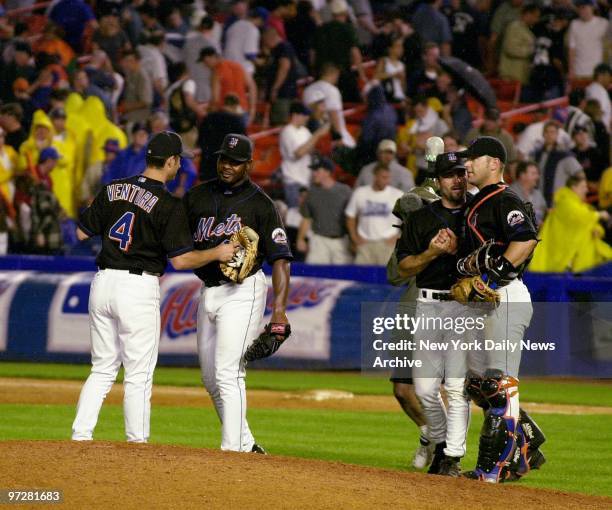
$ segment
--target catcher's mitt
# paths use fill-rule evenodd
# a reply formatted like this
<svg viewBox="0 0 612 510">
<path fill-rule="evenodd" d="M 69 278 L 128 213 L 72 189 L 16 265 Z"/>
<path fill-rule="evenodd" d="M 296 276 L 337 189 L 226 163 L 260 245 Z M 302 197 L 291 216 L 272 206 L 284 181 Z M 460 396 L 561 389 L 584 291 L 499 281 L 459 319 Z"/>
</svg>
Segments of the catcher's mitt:
<svg viewBox="0 0 612 510">
<path fill-rule="evenodd" d="M 270 323 L 265 326 L 264 331 L 259 336 L 247 349 L 244 355 L 246 361 L 252 361 L 268 357 L 275 353 L 286 339 L 291 335 L 291 328 L 289 324 L 279 323 Z"/>
<path fill-rule="evenodd" d="M 240 284 L 249 274 L 255 263 L 257 257 L 259 236 L 254 230 L 247 226 L 245 226 L 231 236 L 230 242 L 239 244 L 240 246 L 232 259 L 228 262 L 220 262 L 220 268 L 224 275 L 232 281 Z"/>
<path fill-rule="evenodd" d="M 493 289 L 478 275 L 458 280 L 450 289 L 450 293 L 453 299 L 463 304 L 467 304 L 469 302 L 490 302 L 497 306 L 500 301 L 500 297 L 497 291 Z"/>
</svg>

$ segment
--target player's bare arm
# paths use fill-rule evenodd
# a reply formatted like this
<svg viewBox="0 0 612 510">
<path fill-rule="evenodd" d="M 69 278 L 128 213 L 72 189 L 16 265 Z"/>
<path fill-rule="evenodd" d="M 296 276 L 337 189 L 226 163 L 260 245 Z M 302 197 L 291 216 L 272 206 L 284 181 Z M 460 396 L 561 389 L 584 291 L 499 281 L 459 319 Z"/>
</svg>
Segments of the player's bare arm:
<svg viewBox="0 0 612 510">
<path fill-rule="evenodd" d="M 509 244 L 507 249 L 503 255 L 515 268 L 527 260 L 537 245 L 538 240 L 528 240 L 526 241 L 514 241 Z"/>
<path fill-rule="evenodd" d="M 278 323 L 287 324 L 288 320 L 286 314 L 286 305 L 289 291 L 290 273 L 290 264 L 288 260 L 284 259 L 279 259 L 274 261 L 272 269 L 272 279 L 274 294 L 273 309 L 271 323 Z"/>
</svg>

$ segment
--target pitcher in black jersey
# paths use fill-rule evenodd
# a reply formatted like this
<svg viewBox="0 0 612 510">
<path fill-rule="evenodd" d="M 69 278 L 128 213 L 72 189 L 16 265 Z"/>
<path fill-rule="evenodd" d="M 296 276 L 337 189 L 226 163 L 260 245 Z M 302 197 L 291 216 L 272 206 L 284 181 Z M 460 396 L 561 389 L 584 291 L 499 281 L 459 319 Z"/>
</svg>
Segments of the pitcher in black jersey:
<svg viewBox="0 0 612 510">
<path fill-rule="evenodd" d="M 126 436 L 129 442 L 146 442 L 149 436 L 152 377 L 157 359 L 160 330 L 160 298 L 158 277 L 164 273 L 168 259 L 176 269 L 192 269 L 214 261 L 230 261 L 234 254 L 235 246 L 228 244 L 216 246 L 206 250 L 194 250 L 183 203 L 166 192 L 164 185 L 175 177 L 180 165 L 180 156 L 184 154 L 180 137 L 175 133 L 161 132 L 148 143 L 146 154 L 146 168 L 142 175 L 114 181 L 103 188 L 80 218 L 77 233 L 80 240 L 97 235 L 102 236 L 102 249 L 96 260 L 99 269 L 92 283 L 89 302 L 92 370 L 81 392 L 72 429 L 72 440 L 91 440 L 103 400 L 111 388 L 122 363 L 125 369 L 124 386 L 124 408 Z"/>
<path fill-rule="evenodd" d="M 218 262 L 211 262 L 196 270 L 195 274 L 203 281 L 201 297 L 198 313 L 198 347 L 203 382 L 213 401 L 222 425 L 221 450 L 266 453 L 255 441 L 246 420 L 246 401 L 244 352 L 261 331 L 268 287 L 261 266 L 265 259 L 272 267 L 272 280 L 274 295 L 271 304 L 271 323 L 287 324 L 286 304 L 289 287 L 289 263 L 292 259 L 286 233 L 277 209 L 270 198 L 248 178 L 252 165 L 252 143 L 245 135 L 229 134 L 224 139 L 217 164 L 217 179 L 203 183 L 190 190 L 184 198 L 195 248 L 212 249 L 224 243 L 243 226 L 248 226 L 258 233 L 259 239 L 257 262 L 248 276 L 241 284 L 230 282 L 221 272 Z"/>
</svg>

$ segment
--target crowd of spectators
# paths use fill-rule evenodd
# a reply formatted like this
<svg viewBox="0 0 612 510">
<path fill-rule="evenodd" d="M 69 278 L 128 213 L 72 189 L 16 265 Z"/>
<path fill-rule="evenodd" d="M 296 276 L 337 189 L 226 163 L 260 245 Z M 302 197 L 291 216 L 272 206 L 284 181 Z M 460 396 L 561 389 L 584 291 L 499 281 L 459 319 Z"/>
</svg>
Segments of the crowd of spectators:
<svg viewBox="0 0 612 510">
<path fill-rule="evenodd" d="M 612 29 L 606 0 L 388 0 L 373 2 L 366 0 L 191 0 L 178 3 L 167 0 L 58 0 L 20 15 L 9 10 L 33 6 L 33 0 L 7 0 L 0 12 L 0 253 L 64 253 L 70 249 L 76 216 L 105 183 L 143 171 L 144 148 L 150 135 L 167 128 L 177 132 L 199 155 L 196 161 L 184 160 L 170 191 L 180 198 L 192 184 L 215 177 L 216 152 L 226 132 L 251 133 L 269 126 L 278 128 L 280 161 L 274 193 L 280 204 L 297 254 L 312 263 L 385 264 L 398 234 L 391 211 L 396 198 L 425 178 L 425 142 L 431 136 L 444 137 L 446 150 L 455 150 L 483 134 L 498 137 L 510 155 L 506 178 L 521 197 L 533 203 L 540 224 L 555 208 L 559 189 L 576 190 L 576 176 L 585 176 L 587 207 L 611 208 L 612 170 L 610 166 Z M 529 124 L 506 129 L 500 107 L 475 108 L 465 83 L 440 61 L 453 55 L 488 77 L 518 85 L 520 103 L 540 102 L 569 95 L 568 104 L 535 112 Z M 345 111 L 359 102 L 364 108 L 357 123 Z M 598 214 L 603 229 L 609 216 Z"/>
</svg>

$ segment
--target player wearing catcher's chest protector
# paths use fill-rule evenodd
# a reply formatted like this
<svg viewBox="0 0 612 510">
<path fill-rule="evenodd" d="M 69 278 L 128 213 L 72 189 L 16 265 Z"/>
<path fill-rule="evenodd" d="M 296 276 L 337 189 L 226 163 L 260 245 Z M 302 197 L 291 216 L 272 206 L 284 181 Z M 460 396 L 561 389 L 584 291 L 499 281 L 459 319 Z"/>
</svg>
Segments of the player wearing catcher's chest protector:
<svg viewBox="0 0 612 510">
<path fill-rule="evenodd" d="M 247 243 L 246 253 L 241 250 L 230 264 L 210 263 L 194 272 L 203 282 L 198 315 L 198 348 L 203 382 L 212 399 L 222 425 L 221 450 L 266 453 L 255 441 L 246 418 L 247 407 L 245 382 L 246 368 L 245 359 L 250 360 L 270 354 L 275 348 L 263 353 L 253 352 L 259 341 L 257 337 L 266 306 L 267 282 L 261 267 L 264 258 L 272 267 L 273 295 L 271 324 L 265 329 L 280 341 L 289 336 L 290 330 L 285 312 L 289 285 L 289 263 L 292 257 L 283 225 L 278 212 L 270 198 L 250 180 L 248 174 L 252 166 L 252 143 L 245 135 L 228 134 L 222 144 L 217 165 L 218 178 L 195 187 L 185 197 L 191 231 L 197 248 L 211 248 L 235 238 L 238 233 L 246 231 L 255 242 Z"/>
<path fill-rule="evenodd" d="M 449 152 L 437 156 L 435 166 L 441 198 L 412 213 L 403 228 L 397 251 L 400 275 L 407 277 L 416 275 L 417 300 L 415 317 L 453 318 L 464 314 L 463 305 L 453 301 L 448 291 L 456 279 L 455 267 L 458 235 L 461 228 L 466 197 L 466 170 L 455 153 Z M 421 402 L 428 426 L 429 440 L 436 444 L 434 458 L 428 473 L 452 476 L 460 476 L 460 458 L 465 455 L 467 429 L 469 421 L 469 406 L 464 394 L 464 384 L 466 369 L 466 354 L 460 350 L 421 351 L 418 347 L 414 357 L 423 361 L 423 367 L 413 369 L 413 380 L 416 394 Z M 450 343 L 451 338 L 456 339 L 454 331 L 418 329 L 414 331 L 414 341 L 419 345 L 421 340 Z M 448 397 L 448 413 L 441 398 L 440 389 L 443 379 Z"/>
<path fill-rule="evenodd" d="M 507 157 L 503 143 L 492 137 L 479 137 L 459 155 L 466 158 L 468 182 L 480 189 L 465 212 L 465 236 L 461 252 L 468 255 L 459 259 L 457 265 L 458 272 L 468 278 L 458 282 L 452 289 L 453 295 L 458 290 L 462 301 L 482 300 L 481 290 L 487 285 L 496 292 L 497 305 L 492 305 L 485 313 L 484 339 L 493 340 L 497 348 L 470 352 L 466 382 L 466 393 L 474 402 L 485 410 L 485 418 L 481 433 L 476 470 L 467 472 L 466 476 L 494 483 L 518 478 L 531 469 L 538 468 L 545 460 L 538 448 L 545 440 L 541 431 L 529 416 L 519 408 L 518 376 L 521 354 L 520 343 L 530 322 L 533 311 L 529 292 L 521 278 L 537 243 L 537 232 L 529 205 L 523 202 L 503 181 L 503 172 Z"/>
<path fill-rule="evenodd" d="M 92 370 L 81 392 L 73 425 L 72 440 L 91 440 L 103 401 L 111 387 L 122 363 L 125 369 L 124 386 L 124 413 L 127 441 L 146 442 L 149 436 L 150 422 L 150 402 L 153 372 L 156 364 L 160 334 L 160 311 L 159 278 L 165 270 L 168 258 L 176 269 L 191 269 L 215 260 L 231 260 L 235 251 L 232 244 L 205 251 L 194 250 L 183 204 L 165 190 L 164 184 L 175 177 L 180 165 L 180 156 L 184 155 L 180 137 L 174 133 L 162 132 L 153 137 L 147 146 L 145 171 L 142 175 L 114 181 L 103 188 L 80 218 L 77 233 L 80 240 L 96 235 L 102 235 L 102 249 L 96 260 L 99 269 L 92 282 L 89 301 Z"/>
</svg>

